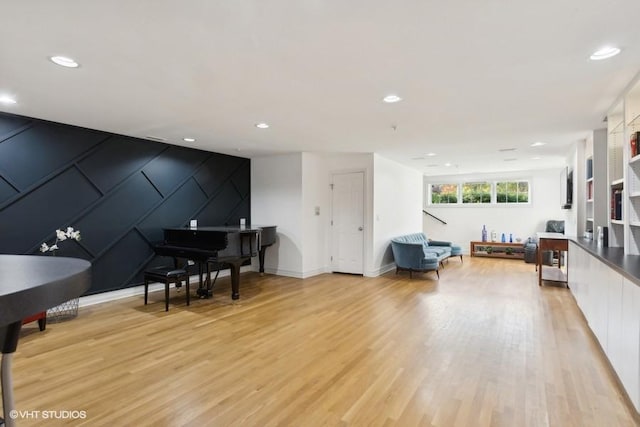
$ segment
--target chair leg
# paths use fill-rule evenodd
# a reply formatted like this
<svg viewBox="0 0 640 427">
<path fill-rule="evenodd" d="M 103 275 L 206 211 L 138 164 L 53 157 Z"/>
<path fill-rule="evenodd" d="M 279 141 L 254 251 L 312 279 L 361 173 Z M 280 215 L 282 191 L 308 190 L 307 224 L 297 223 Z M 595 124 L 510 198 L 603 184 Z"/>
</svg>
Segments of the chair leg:
<svg viewBox="0 0 640 427">
<path fill-rule="evenodd" d="M 46 328 L 46 312 L 43 318 L 38 319 L 39 330 L 41 331 L 44 331 Z"/>
<path fill-rule="evenodd" d="M 439 278 L 439 272 L 437 268 L 435 271 L 437 275 L 438 280 Z"/>
<path fill-rule="evenodd" d="M 186 296 L 187 306 L 191 305 L 190 304 L 190 289 L 189 276 L 187 273 L 186 280 Z"/>
<path fill-rule="evenodd" d="M 409 270 L 410 276 L 410 280 L 412 277 L 412 270 Z"/>
<path fill-rule="evenodd" d="M 145 278 L 144 283 L 144 305 L 147 305 L 148 299 L 148 279 Z"/>
<path fill-rule="evenodd" d="M 168 311 L 169 307 L 169 282 L 167 279 L 165 282 L 165 311 Z"/>
<path fill-rule="evenodd" d="M 464 256 L 460 255 L 461 263 L 463 263 L 463 257 Z"/>
</svg>

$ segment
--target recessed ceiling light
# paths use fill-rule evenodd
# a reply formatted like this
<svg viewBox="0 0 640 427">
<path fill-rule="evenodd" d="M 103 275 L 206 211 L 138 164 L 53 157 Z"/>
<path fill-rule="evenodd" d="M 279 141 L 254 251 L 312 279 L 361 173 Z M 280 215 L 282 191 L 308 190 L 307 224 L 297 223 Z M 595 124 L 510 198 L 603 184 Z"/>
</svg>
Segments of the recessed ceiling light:
<svg viewBox="0 0 640 427">
<path fill-rule="evenodd" d="M 255 124 L 256 127 L 261 129 L 265 129 L 269 128 L 269 125 L 266 123 L 263 122 Z"/>
<path fill-rule="evenodd" d="M 546 145 L 546 143 L 544 142 L 538 141 L 531 144 L 532 147 L 536 147 Z"/>
<path fill-rule="evenodd" d="M 197 140 L 194 138 L 186 137 L 182 139 L 184 140 L 182 141 L 189 142 L 194 142 Z"/>
<path fill-rule="evenodd" d="M 444 164 L 444 166 L 449 167 L 453 164 L 450 163 L 448 162 Z"/>
<path fill-rule="evenodd" d="M 598 51 L 594 52 L 590 57 L 591 60 L 601 60 L 609 58 L 614 56 L 620 53 L 620 49 L 616 47 L 609 46 L 598 50 Z"/>
<path fill-rule="evenodd" d="M 537 156 L 535 157 L 530 158 L 533 160 L 539 160 L 542 158 Z"/>
<path fill-rule="evenodd" d="M 398 102 L 402 100 L 402 98 L 396 95 L 388 95 L 383 98 L 383 100 L 384 102 L 389 103 L 394 103 Z"/>
<path fill-rule="evenodd" d="M 0 103 L 7 104 L 16 104 L 17 102 L 15 99 L 7 95 L 4 95 L 0 96 Z"/>
<path fill-rule="evenodd" d="M 431 153 L 427 153 L 426 156 L 431 157 L 436 156 L 436 153 L 430 152 Z"/>
<path fill-rule="evenodd" d="M 75 68 L 79 67 L 79 63 L 78 63 L 74 60 L 71 58 L 66 57 L 62 56 L 53 56 L 49 58 L 53 62 L 58 65 L 69 68 Z"/>
</svg>

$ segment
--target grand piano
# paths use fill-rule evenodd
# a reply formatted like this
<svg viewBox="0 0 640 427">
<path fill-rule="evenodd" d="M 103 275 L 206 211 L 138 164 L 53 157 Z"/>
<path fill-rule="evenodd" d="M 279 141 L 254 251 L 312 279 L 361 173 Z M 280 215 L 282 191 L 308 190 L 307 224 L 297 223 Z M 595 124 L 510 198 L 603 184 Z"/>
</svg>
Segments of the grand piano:
<svg viewBox="0 0 640 427">
<path fill-rule="evenodd" d="M 266 248 L 276 242 L 276 226 L 210 226 L 193 228 L 164 228 L 164 242 L 154 247 L 156 255 L 173 257 L 177 266 L 179 259 L 191 260 L 198 263 L 199 267 L 200 284 L 197 293 L 200 297 L 208 297 L 212 295 L 211 267 L 217 271 L 227 268 L 231 270 L 232 296 L 234 300 L 239 299 L 240 271 L 240 266 L 250 263 L 250 259 L 255 256 L 259 256 L 260 274 L 264 274 L 264 259 Z M 203 266 L 206 271 L 206 280 L 203 281 Z"/>
</svg>

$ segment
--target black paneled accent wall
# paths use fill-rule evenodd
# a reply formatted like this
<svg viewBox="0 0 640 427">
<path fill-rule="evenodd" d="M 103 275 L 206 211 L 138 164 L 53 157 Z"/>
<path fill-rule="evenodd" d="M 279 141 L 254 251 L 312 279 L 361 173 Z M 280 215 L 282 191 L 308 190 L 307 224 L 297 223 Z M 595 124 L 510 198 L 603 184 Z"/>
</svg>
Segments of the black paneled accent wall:
<svg viewBox="0 0 640 427">
<path fill-rule="evenodd" d="M 238 224 L 241 217 L 250 221 L 250 159 L 241 158 L 160 143 L 34 119 L 0 113 L 0 254 L 38 254 L 41 243 L 53 244 L 56 229 L 71 226 L 81 231 L 81 242 L 63 241 L 56 256 L 72 256 L 90 260 L 93 265 L 93 282 L 89 294 L 124 288 L 141 283 L 143 271 L 150 266 L 165 264 L 171 260 L 154 257 L 153 244 L 162 239 L 162 228 L 187 226 L 190 219 L 197 219 L 200 225 Z"/>
</svg>

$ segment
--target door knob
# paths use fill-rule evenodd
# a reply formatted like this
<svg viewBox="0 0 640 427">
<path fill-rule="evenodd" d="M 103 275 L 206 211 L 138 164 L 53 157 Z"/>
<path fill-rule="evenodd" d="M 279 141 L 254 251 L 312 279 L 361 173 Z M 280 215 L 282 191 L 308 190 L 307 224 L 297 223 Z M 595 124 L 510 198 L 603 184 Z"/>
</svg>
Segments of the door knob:
<svg viewBox="0 0 640 427">
<path fill-rule="evenodd" d="M 363 231 L 363 227 L 361 225 L 358 229 L 359 231 Z"/>
</svg>

